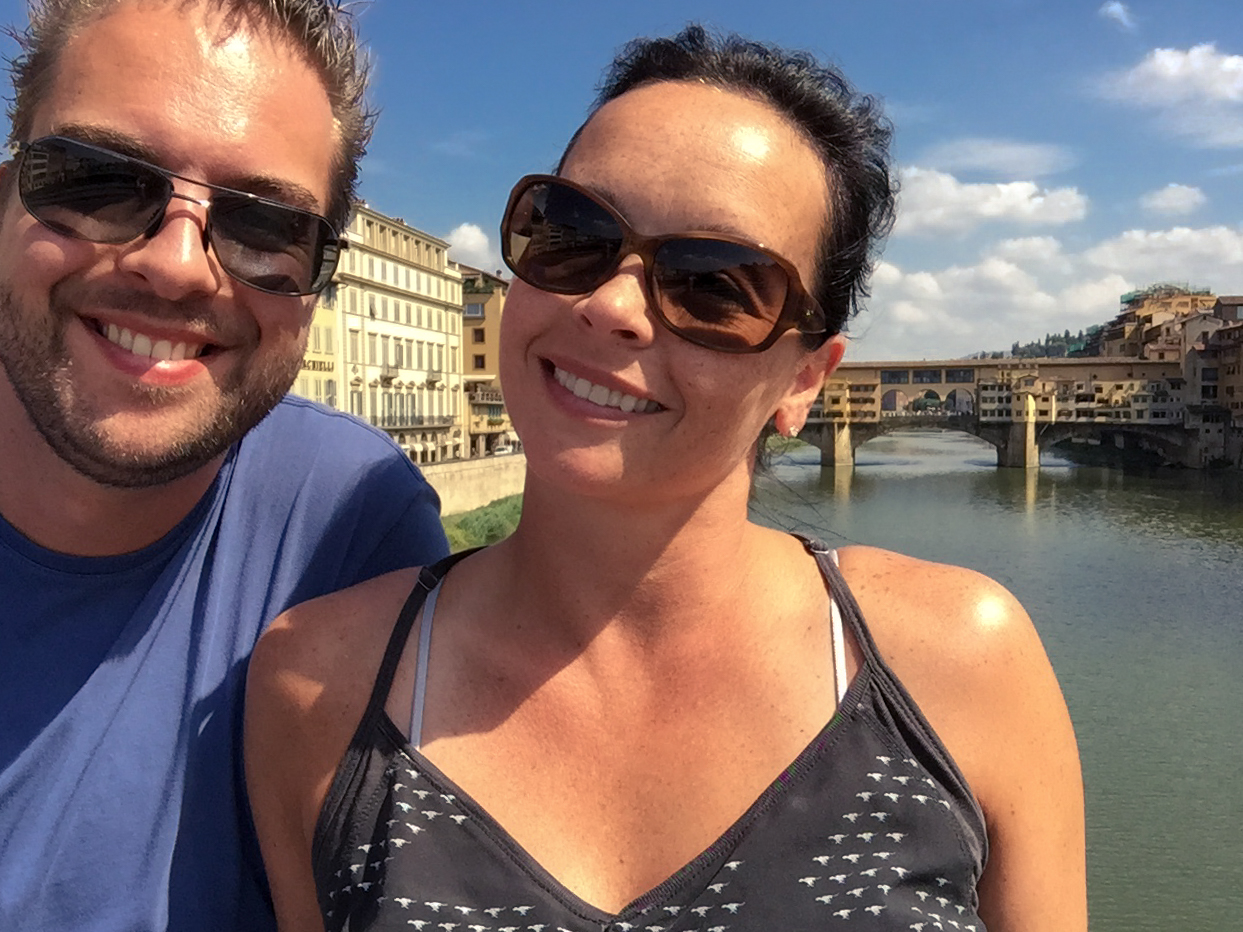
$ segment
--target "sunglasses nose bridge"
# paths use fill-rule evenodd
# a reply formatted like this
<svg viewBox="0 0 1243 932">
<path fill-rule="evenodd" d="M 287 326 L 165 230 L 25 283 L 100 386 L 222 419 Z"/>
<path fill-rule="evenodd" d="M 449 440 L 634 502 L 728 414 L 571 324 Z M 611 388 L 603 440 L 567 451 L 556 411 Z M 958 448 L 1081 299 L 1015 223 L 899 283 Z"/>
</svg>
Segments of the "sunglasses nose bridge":
<svg viewBox="0 0 1243 932">
<path fill-rule="evenodd" d="M 203 208 L 202 230 L 200 239 L 204 250 L 208 250 L 211 242 L 211 200 L 206 198 L 200 198 L 176 191 L 170 187 L 167 201 L 152 220 L 145 231 L 145 236 L 149 239 L 157 235 L 164 225 L 167 215 L 168 208 L 174 199 L 185 201 Z"/>
</svg>

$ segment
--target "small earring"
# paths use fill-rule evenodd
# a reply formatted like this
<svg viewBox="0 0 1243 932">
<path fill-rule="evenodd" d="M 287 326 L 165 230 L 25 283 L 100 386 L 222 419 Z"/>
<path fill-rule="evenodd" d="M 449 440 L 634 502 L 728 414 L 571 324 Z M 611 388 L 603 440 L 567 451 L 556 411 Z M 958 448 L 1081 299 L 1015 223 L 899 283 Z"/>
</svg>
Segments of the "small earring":
<svg viewBox="0 0 1243 932">
<path fill-rule="evenodd" d="M 800 427 L 792 424 L 787 429 L 785 433 L 787 437 L 792 439 L 796 437 L 799 433 Z"/>
</svg>

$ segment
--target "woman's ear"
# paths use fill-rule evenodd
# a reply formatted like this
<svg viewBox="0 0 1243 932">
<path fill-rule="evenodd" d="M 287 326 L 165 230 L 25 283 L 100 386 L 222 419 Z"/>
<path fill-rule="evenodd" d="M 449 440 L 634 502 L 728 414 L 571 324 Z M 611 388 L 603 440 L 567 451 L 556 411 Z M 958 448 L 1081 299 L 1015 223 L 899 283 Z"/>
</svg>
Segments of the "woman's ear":
<svg viewBox="0 0 1243 932">
<path fill-rule="evenodd" d="M 779 404 L 775 413 L 775 425 L 778 431 L 787 436 L 793 436 L 801 429 L 806 420 L 811 406 L 819 395 L 824 382 L 840 363 L 845 350 L 846 341 L 844 335 L 836 334 L 815 350 L 803 356 L 788 392 Z"/>
</svg>

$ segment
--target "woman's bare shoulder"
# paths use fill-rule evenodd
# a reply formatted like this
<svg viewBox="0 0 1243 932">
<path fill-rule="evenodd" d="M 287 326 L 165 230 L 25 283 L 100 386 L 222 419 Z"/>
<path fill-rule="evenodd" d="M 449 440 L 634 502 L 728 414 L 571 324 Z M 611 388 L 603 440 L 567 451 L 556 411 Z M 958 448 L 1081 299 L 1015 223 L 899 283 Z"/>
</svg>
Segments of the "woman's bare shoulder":
<svg viewBox="0 0 1243 932">
<path fill-rule="evenodd" d="M 905 664 L 922 662 L 935 670 L 948 661 L 974 669 L 981 660 L 991 658 L 995 662 L 1014 651 L 1040 645 L 1030 618 L 1015 597 L 1000 583 L 976 571 L 963 567 L 928 561 L 873 547 L 851 546 L 839 551 L 841 569 L 885 658 Z"/>
<path fill-rule="evenodd" d="M 290 608 L 274 620 L 258 643 L 250 661 L 247 688 L 247 713 L 250 721 L 269 716 L 279 717 L 288 733 L 300 732 L 303 739 L 317 743 L 324 738 L 333 749 L 346 742 L 366 703 L 390 635 L 401 608 L 417 579 L 418 567 L 392 572 Z"/>
<path fill-rule="evenodd" d="M 420 569 L 410 568 L 392 572 L 292 607 L 280 615 L 271 623 L 258 644 L 251 662 L 251 674 L 285 672 L 320 680 L 327 676 L 339 676 L 358 662 L 364 662 L 386 643 L 401 607 L 415 583 Z"/>
</svg>

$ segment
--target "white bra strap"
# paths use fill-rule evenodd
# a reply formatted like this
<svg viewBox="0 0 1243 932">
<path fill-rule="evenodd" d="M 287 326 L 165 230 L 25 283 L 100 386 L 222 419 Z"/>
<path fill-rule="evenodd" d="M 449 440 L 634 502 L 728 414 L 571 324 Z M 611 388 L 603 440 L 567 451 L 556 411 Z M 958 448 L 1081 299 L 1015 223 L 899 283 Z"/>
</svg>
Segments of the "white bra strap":
<svg viewBox="0 0 1243 932">
<path fill-rule="evenodd" d="M 409 743 L 416 749 L 420 747 L 424 712 L 431 635 L 434 611 L 441 583 L 437 582 L 436 586 L 430 591 L 423 606 L 420 627 L 413 702 L 409 734 Z"/>
<path fill-rule="evenodd" d="M 834 664 L 835 688 L 839 707 L 843 699 L 848 687 L 844 638 L 842 616 L 834 593 L 830 592 L 830 610 L 832 649 Z M 830 552 L 830 556 L 835 566 L 839 565 L 837 552 L 835 548 Z"/>
</svg>

